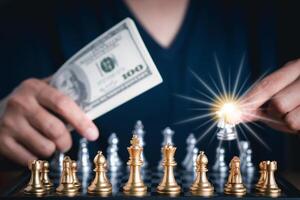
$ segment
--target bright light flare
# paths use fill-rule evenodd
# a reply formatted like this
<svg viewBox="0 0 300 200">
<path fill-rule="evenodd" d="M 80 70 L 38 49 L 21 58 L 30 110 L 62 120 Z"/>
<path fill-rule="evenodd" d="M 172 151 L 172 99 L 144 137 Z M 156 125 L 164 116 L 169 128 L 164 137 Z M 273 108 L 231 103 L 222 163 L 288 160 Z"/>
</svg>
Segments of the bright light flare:
<svg viewBox="0 0 300 200">
<path fill-rule="evenodd" d="M 215 113 L 218 120 L 221 120 L 228 124 L 236 125 L 237 124 L 241 121 L 241 110 L 238 101 L 234 101 L 234 100 L 229 101 L 223 100 L 225 101 L 217 102 L 213 107 L 213 112 Z"/>
</svg>

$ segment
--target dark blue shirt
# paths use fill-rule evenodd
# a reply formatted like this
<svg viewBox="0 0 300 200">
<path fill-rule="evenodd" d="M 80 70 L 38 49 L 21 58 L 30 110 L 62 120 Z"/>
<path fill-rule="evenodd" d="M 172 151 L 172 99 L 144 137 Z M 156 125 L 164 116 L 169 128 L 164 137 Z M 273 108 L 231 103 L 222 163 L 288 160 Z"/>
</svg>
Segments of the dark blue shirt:
<svg viewBox="0 0 300 200">
<path fill-rule="evenodd" d="M 72 1 L 21 1 L 3 6 L 5 12 L 1 14 L 1 41 L 0 52 L 1 63 L 0 86 L 0 98 L 4 97 L 23 80 L 32 77 L 44 78 L 54 73 L 66 60 L 92 40 L 115 24 L 127 17 L 131 17 L 135 21 L 143 39 L 164 81 L 161 85 L 154 88 L 95 120 L 101 133 L 98 141 L 91 144 L 92 157 L 99 148 L 105 151 L 107 138 L 111 132 L 116 132 L 120 140 L 119 152 L 124 160 L 128 160 L 128 154 L 126 148 L 132 135 L 132 130 L 136 120 L 142 120 L 145 127 L 145 156 L 154 166 L 161 157 L 160 151 L 162 139 L 161 130 L 168 126 L 175 130 L 174 143 L 178 147 L 177 154 L 178 163 L 182 160 L 186 152 L 185 139 L 191 131 L 199 138 L 212 123 L 204 124 L 209 118 L 202 119 L 182 124 L 175 124 L 180 120 L 205 114 L 203 110 L 191 110 L 195 108 L 207 108 L 207 106 L 187 101 L 177 97 L 176 94 L 191 96 L 200 99 L 209 100 L 198 92 L 210 93 L 192 76 L 191 69 L 196 73 L 216 91 L 213 81 L 221 88 L 214 57 L 218 58 L 227 88 L 232 87 L 236 79 L 238 68 L 244 56 L 245 60 L 239 87 L 249 76 L 245 89 L 264 72 L 268 69 L 273 70 L 279 65 L 276 52 L 276 37 L 274 11 L 273 7 L 266 3 L 254 8 L 248 3 L 229 3 L 225 1 L 201 1 L 191 0 L 182 24 L 170 47 L 166 48 L 161 47 L 145 30 L 123 2 L 118 0 L 106 1 L 95 0 L 85 1 L 74 0 Z M 264 159 L 283 159 L 283 136 L 268 129 L 257 129 L 253 127 L 271 148 L 268 152 L 250 133 L 245 130 L 247 137 L 252 143 L 253 159 L 257 161 Z M 216 143 L 215 128 L 197 144 L 199 149 L 207 151 L 208 157 L 213 161 L 215 154 Z M 78 135 L 73 132 L 74 144 L 73 155 L 76 151 Z"/>
</svg>

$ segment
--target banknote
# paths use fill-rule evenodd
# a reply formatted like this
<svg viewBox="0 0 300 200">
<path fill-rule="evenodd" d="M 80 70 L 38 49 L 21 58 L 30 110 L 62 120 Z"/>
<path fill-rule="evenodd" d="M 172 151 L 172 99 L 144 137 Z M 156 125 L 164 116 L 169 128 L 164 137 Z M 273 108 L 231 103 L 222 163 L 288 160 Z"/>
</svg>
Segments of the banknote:
<svg viewBox="0 0 300 200">
<path fill-rule="evenodd" d="M 161 83 L 162 79 L 134 23 L 129 17 L 122 21 L 98 37 L 83 48 L 63 64 L 59 70 L 52 77 L 50 84 L 65 94 L 71 97 L 83 110 L 92 120 L 104 114 L 146 91 Z"/>
</svg>

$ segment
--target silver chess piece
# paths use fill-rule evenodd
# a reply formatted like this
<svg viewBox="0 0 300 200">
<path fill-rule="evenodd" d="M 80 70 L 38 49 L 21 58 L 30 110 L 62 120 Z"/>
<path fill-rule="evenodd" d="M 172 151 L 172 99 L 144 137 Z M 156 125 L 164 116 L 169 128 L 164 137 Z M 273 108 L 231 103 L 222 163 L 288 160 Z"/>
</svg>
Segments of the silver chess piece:
<svg viewBox="0 0 300 200">
<path fill-rule="evenodd" d="M 90 172 L 90 171 L 92 167 L 91 163 L 90 158 L 88 147 L 88 142 L 86 138 L 81 138 L 79 142 L 78 155 L 77 166 L 79 174 L 80 173 L 86 173 Z"/>
<path fill-rule="evenodd" d="M 174 145 L 173 140 L 173 136 L 175 132 L 169 127 L 166 127 L 162 132 L 163 138 L 162 147 L 163 147 L 168 144 L 170 145 Z M 162 165 L 163 159 L 163 154 L 161 154 L 162 156 L 160 161 L 159 162 L 158 166 L 158 170 L 162 170 L 163 169 Z"/>
<path fill-rule="evenodd" d="M 249 146 L 250 146 L 248 141 L 240 141 L 239 143 L 240 155 L 239 155 L 241 163 L 241 171 L 245 171 L 244 170 L 246 166 L 246 152 L 249 148 Z"/>
<path fill-rule="evenodd" d="M 217 126 L 219 130 L 218 129 L 217 136 L 218 140 L 223 141 L 229 141 L 237 139 L 237 133 L 235 125 L 233 124 L 226 123 L 224 119 L 222 118 L 220 119 L 219 120 Z"/>
<path fill-rule="evenodd" d="M 145 145 L 144 136 L 145 134 L 144 127 L 141 120 L 138 120 L 135 125 L 133 132 L 133 134 L 138 136 L 140 143 L 141 147 L 143 147 L 143 149 Z M 145 151 L 142 151 L 141 158 L 143 162 L 142 168 L 147 167 L 148 163 L 145 157 L 144 152 Z"/>
<path fill-rule="evenodd" d="M 183 161 L 182 160 L 182 165 L 185 169 L 188 164 L 188 163 L 192 161 L 193 151 L 197 142 L 197 141 L 193 133 L 192 133 L 187 137 L 186 141 L 187 147 L 186 149 L 187 153 Z"/>
<path fill-rule="evenodd" d="M 213 166 L 213 170 L 214 172 L 222 175 L 226 175 L 226 174 L 228 170 L 228 168 L 225 161 L 225 149 L 220 147 L 219 146 L 216 150 L 216 157 L 215 162 Z"/>
<path fill-rule="evenodd" d="M 53 158 L 50 163 L 50 167 L 53 172 L 58 175 L 60 175 L 62 171 L 63 167 L 63 165 L 64 153 L 57 151 L 56 151 Z"/>
<path fill-rule="evenodd" d="M 186 167 L 185 165 L 187 171 L 191 172 L 195 172 L 196 171 L 195 169 L 196 165 L 196 161 L 199 151 L 200 150 L 196 147 L 194 147 L 192 151 L 191 158 L 191 160 L 187 163 Z"/>
<path fill-rule="evenodd" d="M 113 133 L 109 136 L 108 140 L 107 157 L 107 162 L 109 167 L 108 168 L 110 172 L 115 172 L 119 170 L 122 165 L 122 162 L 118 154 L 118 146 L 119 140 L 117 137 L 116 133 Z"/>
<path fill-rule="evenodd" d="M 240 141 L 240 150 L 241 166 L 241 170 L 242 172 L 246 172 L 247 175 L 253 174 L 255 170 L 254 166 L 252 162 L 252 151 L 250 147 L 250 143 L 247 141 Z"/>
</svg>

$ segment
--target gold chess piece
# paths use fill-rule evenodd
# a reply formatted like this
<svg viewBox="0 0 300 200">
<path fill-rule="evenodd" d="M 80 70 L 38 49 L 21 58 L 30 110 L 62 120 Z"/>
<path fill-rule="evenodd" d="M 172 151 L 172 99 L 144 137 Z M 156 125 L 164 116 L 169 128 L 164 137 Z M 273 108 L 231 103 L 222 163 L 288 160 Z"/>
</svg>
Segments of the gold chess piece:
<svg viewBox="0 0 300 200">
<path fill-rule="evenodd" d="M 206 174 L 208 170 L 207 167 L 208 161 L 207 157 L 203 151 L 200 151 L 198 157 L 197 155 L 196 164 L 196 174 L 197 172 L 196 178 L 192 185 L 191 184 L 190 190 L 193 195 L 206 196 L 210 196 L 212 195 L 214 191 L 214 187 L 212 185 L 209 181 Z"/>
<path fill-rule="evenodd" d="M 242 196 L 246 194 L 246 188 L 243 183 L 242 180 L 242 178 L 240 170 L 240 159 L 236 156 L 231 160 L 230 165 L 230 172 L 227 183 L 225 184 L 224 191 L 225 194 L 229 194 L 238 196 Z"/>
<path fill-rule="evenodd" d="M 141 167 L 143 163 L 141 156 L 143 149 L 140 144 L 140 142 L 137 136 L 138 135 L 133 135 L 133 136 L 130 142 L 131 146 L 127 148 L 127 149 L 129 153 L 129 160 L 127 164 L 130 168 L 130 173 L 128 181 L 123 187 L 123 190 L 125 194 L 136 196 L 142 196 L 146 194 L 147 192 L 147 187 L 144 183 L 141 176 Z"/>
<path fill-rule="evenodd" d="M 72 173 L 73 183 L 76 187 L 80 189 L 81 185 L 81 184 L 77 176 L 77 165 L 76 161 L 72 160 L 71 163 L 71 169 Z"/>
<path fill-rule="evenodd" d="M 259 170 L 260 175 L 259 179 L 256 185 L 255 186 L 256 190 L 260 191 L 259 190 L 259 188 L 261 188 L 266 178 L 267 174 L 267 162 L 265 161 L 263 161 L 259 163 L 259 167 L 260 171 Z"/>
<path fill-rule="evenodd" d="M 109 195 L 112 191 L 112 186 L 109 180 L 106 175 L 107 169 L 107 163 L 105 158 L 101 151 L 98 151 L 97 155 L 95 156 L 94 161 L 95 169 L 93 170 L 95 173 L 95 177 L 91 184 L 88 188 L 88 193 L 91 194 L 98 194 L 102 196 L 104 196 Z"/>
<path fill-rule="evenodd" d="M 78 187 L 75 186 L 73 182 L 72 169 L 72 161 L 69 156 L 65 156 L 63 162 L 63 168 L 62 172 L 59 186 L 56 188 L 56 192 L 59 194 L 63 194 L 72 196 L 76 194 L 78 191 Z"/>
<path fill-rule="evenodd" d="M 52 186 L 53 188 L 53 183 L 51 181 L 49 177 L 49 162 L 47 161 L 41 161 L 42 163 L 41 176 L 41 180 L 43 184 L 47 190 L 51 190 Z"/>
<path fill-rule="evenodd" d="M 273 196 L 277 196 L 281 193 L 281 189 L 278 186 L 275 179 L 274 173 L 277 169 L 277 162 L 275 161 L 267 161 L 266 164 L 266 176 L 263 183 L 262 182 L 261 187 L 258 188 L 259 192 L 264 194 L 266 195 Z"/>
<path fill-rule="evenodd" d="M 181 188 L 177 183 L 175 179 L 174 172 L 174 168 L 177 164 L 174 159 L 176 148 L 169 144 L 167 144 L 162 148 L 163 156 L 163 160 L 162 165 L 164 169 L 164 174 L 162 179 L 160 183 L 157 188 L 157 192 L 161 194 L 173 195 L 177 195 L 180 194 L 181 190 Z"/>
<path fill-rule="evenodd" d="M 29 182 L 25 188 L 24 191 L 24 193 L 28 194 L 41 195 L 45 194 L 47 191 L 41 180 L 41 175 L 40 177 L 42 166 L 42 162 L 38 160 L 33 160 L 35 161 L 30 162 L 28 167 L 31 171 L 31 177 Z"/>
</svg>

